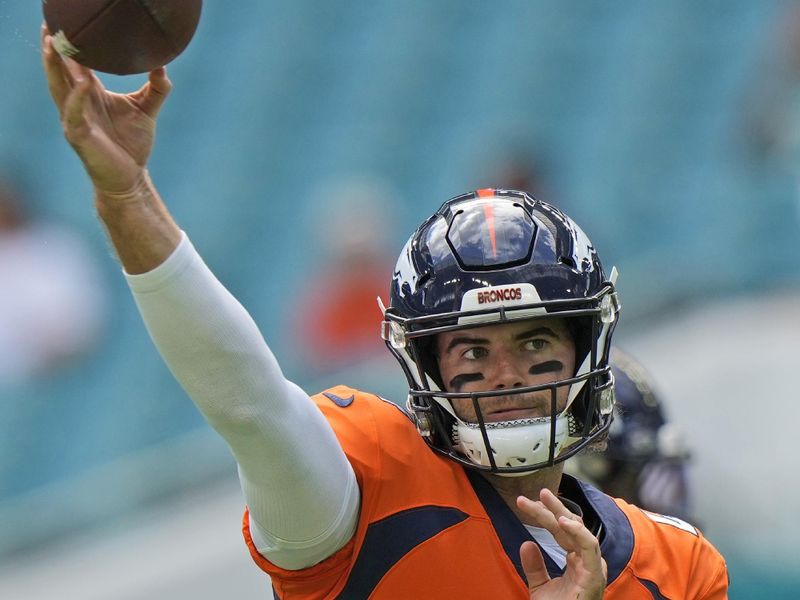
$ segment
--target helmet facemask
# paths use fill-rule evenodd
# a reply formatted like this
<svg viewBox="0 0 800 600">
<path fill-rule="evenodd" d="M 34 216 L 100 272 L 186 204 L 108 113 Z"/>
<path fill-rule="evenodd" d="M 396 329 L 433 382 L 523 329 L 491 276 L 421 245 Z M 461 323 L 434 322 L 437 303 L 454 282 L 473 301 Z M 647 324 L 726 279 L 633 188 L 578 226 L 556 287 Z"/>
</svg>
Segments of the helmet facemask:
<svg viewBox="0 0 800 600">
<path fill-rule="evenodd" d="M 608 282 L 599 297 L 583 301 L 584 307 L 567 307 L 563 310 L 531 316 L 529 312 L 543 307 L 530 305 L 516 309 L 485 312 L 480 323 L 468 317 L 479 317 L 476 313 L 460 313 L 460 319 L 466 319 L 466 324 L 445 326 L 420 320 L 402 321 L 387 311 L 384 329 L 387 345 L 403 365 L 411 385 L 407 407 L 415 414 L 420 432 L 434 448 L 464 465 L 504 475 L 521 475 L 562 462 L 578 452 L 608 429 L 613 403 L 613 378 L 606 364 L 607 350 L 605 343 L 614 327 L 618 308 L 602 310 L 617 302 L 612 283 Z M 563 319 L 569 326 L 575 346 L 576 370 L 573 376 L 537 385 L 473 392 L 448 391 L 439 371 L 435 348 L 435 336 L 445 332 L 479 328 L 484 326 L 552 318 Z M 487 404 L 513 396 L 535 395 L 547 397 L 547 408 L 544 415 L 504 421 L 490 421 L 485 418 Z M 466 420 L 458 416 L 452 401 L 468 398 L 473 408 L 475 420 Z M 557 400 L 560 389 L 567 400 L 560 408 Z M 443 314 L 439 322 L 448 320 Z"/>
</svg>

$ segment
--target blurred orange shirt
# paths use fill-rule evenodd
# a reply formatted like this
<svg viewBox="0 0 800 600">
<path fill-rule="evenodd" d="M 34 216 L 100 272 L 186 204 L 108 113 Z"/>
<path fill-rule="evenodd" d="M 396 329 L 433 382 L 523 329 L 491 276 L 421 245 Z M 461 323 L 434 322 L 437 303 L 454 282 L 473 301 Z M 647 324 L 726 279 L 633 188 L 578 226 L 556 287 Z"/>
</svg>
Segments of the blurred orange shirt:
<svg viewBox="0 0 800 600">
<path fill-rule="evenodd" d="M 354 264 L 342 269 L 327 269 L 324 276 L 302 293 L 303 300 L 296 318 L 296 329 L 299 333 L 298 347 L 309 367 L 321 371 L 332 370 L 350 365 L 358 361 L 387 351 L 380 335 L 381 313 L 377 303 L 378 295 L 386 299 L 391 268 L 384 264 L 365 260 L 360 264 Z"/>
</svg>

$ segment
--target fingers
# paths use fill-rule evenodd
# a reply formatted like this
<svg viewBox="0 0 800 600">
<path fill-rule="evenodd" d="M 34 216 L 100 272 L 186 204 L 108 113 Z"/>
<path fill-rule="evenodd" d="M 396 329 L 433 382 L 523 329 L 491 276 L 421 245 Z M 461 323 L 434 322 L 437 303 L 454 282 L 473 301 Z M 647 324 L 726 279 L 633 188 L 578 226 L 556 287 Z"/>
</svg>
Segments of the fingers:
<svg viewBox="0 0 800 600">
<path fill-rule="evenodd" d="M 93 81 L 94 76 L 91 69 L 80 64 L 68 57 L 63 57 L 62 62 L 67 72 L 73 83 L 77 84 L 79 80 L 82 81 Z"/>
<path fill-rule="evenodd" d="M 61 57 L 53 47 L 52 38 L 43 24 L 41 35 L 42 57 L 45 72 L 50 93 L 60 111 L 66 97 L 71 89 L 73 82 L 71 77 Z"/>
<path fill-rule="evenodd" d="M 565 548 L 582 554 L 587 553 L 584 558 L 596 556 L 599 563 L 600 553 L 599 542 L 595 536 L 585 527 L 581 521 L 575 520 L 564 516 L 558 517 L 558 523 L 564 533 L 573 541 L 572 548 Z"/>
<path fill-rule="evenodd" d="M 148 81 L 136 94 L 139 98 L 139 106 L 142 111 L 150 117 L 155 119 L 172 88 L 172 84 L 168 78 L 164 66 L 149 73 Z"/>
<path fill-rule="evenodd" d="M 582 522 L 581 517 L 569 511 L 559 499 L 549 489 L 545 488 L 540 491 L 540 497 L 539 501 L 534 501 L 524 496 L 517 497 L 517 504 L 519 508 L 535 518 L 539 526 L 543 527 L 549 530 L 553 533 L 552 528 L 558 528 L 558 517 L 564 517 Z"/>
<path fill-rule="evenodd" d="M 550 580 L 540 549 L 534 542 L 526 541 L 520 546 L 520 557 L 523 570 L 530 590 L 532 591 L 545 584 Z"/>
<path fill-rule="evenodd" d="M 91 79 L 81 72 L 77 72 L 72 89 L 68 93 L 64 101 L 61 109 L 62 113 L 62 122 L 65 135 L 70 143 L 74 144 L 86 131 L 88 128 L 85 115 L 85 108 L 91 85 Z M 91 72 L 87 75 L 91 76 Z"/>
<path fill-rule="evenodd" d="M 517 505 L 519 509 L 523 511 L 534 520 L 537 525 L 544 528 L 553 533 L 553 530 L 558 528 L 557 520 L 551 511 L 547 509 L 541 501 L 534 501 L 524 496 L 517 497 Z"/>
<path fill-rule="evenodd" d="M 581 517 L 568 510 L 554 494 L 545 488 L 540 493 L 540 501 L 533 501 L 523 496 L 518 497 L 517 502 L 518 507 L 528 515 L 540 526 L 548 530 L 562 547 L 569 551 L 577 550 L 573 536 L 568 534 L 572 529 L 565 528 L 562 519 L 568 523 L 576 523 L 585 530 Z M 586 530 L 587 534 L 593 538 L 592 533 Z"/>
<path fill-rule="evenodd" d="M 87 125 L 85 108 L 93 86 L 101 85 L 91 70 L 71 59 L 60 55 L 53 46 L 53 39 L 48 30 L 45 23 L 41 28 L 41 41 L 43 62 L 49 89 L 60 114 L 65 135 L 70 142 L 74 144 L 86 130 Z"/>
<path fill-rule="evenodd" d="M 543 488 L 540 492 L 540 499 L 546 508 L 551 511 L 554 516 L 558 518 L 563 516 L 572 519 L 582 520 L 579 516 L 568 510 L 564 504 L 560 501 L 556 495 L 552 493 L 549 489 Z"/>
<path fill-rule="evenodd" d="M 565 517 L 560 517 L 559 522 L 565 530 L 566 534 L 572 538 L 576 549 L 567 554 L 567 571 L 572 571 L 571 576 L 580 587 L 596 597 L 601 597 L 607 581 L 607 565 L 601 554 L 598 540 L 582 523 Z"/>
<path fill-rule="evenodd" d="M 53 39 L 48 30 L 46 24 L 42 24 L 40 37 L 43 63 L 49 90 L 62 117 L 66 121 L 66 113 L 69 107 L 70 118 L 68 123 L 75 124 L 78 107 L 85 106 L 86 96 L 92 86 L 96 86 L 103 92 L 103 86 L 90 69 L 81 65 L 70 58 L 61 56 L 53 45 Z M 172 88 L 172 84 L 166 75 L 166 68 L 162 67 L 151 72 L 147 82 L 136 92 L 128 96 L 136 102 L 139 109 L 150 118 L 155 119 Z M 81 89 L 76 96 L 71 95 L 74 89 L 85 84 L 86 89 Z"/>
<path fill-rule="evenodd" d="M 606 584 L 607 572 L 606 564 L 601 555 L 599 542 L 595 535 L 585 526 L 582 519 L 567 509 L 561 501 L 549 490 L 545 489 L 540 492 L 540 501 L 533 501 L 523 496 L 517 497 L 517 506 L 537 524 L 550 532 L 561 547 L 567 551 L 567 566 L 564 577 L 578 589 L 590 592 L 592 598 L 601 597 Z M 533 582 L 543 585 L 549 580 L 544 563 L 538 547 L 531 549 L 525 543 L 520 549 L 520 556 L 530 589 L 534 590 Z"/>
</svg>

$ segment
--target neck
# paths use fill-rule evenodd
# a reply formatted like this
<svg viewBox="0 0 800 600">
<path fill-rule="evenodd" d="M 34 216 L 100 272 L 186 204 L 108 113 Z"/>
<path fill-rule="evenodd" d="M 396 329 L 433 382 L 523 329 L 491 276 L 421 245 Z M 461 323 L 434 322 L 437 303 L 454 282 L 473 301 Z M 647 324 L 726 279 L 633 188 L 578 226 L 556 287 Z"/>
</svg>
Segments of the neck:
<svg viewBox="0 0 800 600">
<path fill-rule="evenodd" d="M 517 497 L 521 495 L 533 500 L 538 500 L 540 491 L 545 488 L 549 489 L 552 493 L 557 495 L 563 469 L 563 462 L 552 467 L 534 472 L 528 475 L 516 477 L 509 477 L 488 473 L 482 473 L 485 479 L 490 483 L 503 499 L 512 511 L 524 524 L 539 526 L 518 509 L 516 503 Z"/>
</svg>

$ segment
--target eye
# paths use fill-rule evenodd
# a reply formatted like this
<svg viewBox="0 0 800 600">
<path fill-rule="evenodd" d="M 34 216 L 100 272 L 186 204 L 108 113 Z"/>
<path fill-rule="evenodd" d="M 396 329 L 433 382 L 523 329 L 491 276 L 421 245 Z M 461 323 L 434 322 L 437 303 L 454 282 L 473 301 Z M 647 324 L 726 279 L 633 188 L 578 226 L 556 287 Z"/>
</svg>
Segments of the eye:
<svg viewBox="0 0 800 600">
<path fill-rule="evenodd" d="M 462 355 L 462 357 L 471 360 L 478 360 L 484 358 L 488 355 L 488 349 L 481 347 L 471 347 L 465 351 Z"/>
<path fill-rule="evenodd" d="M 527 340 L 524 344 L 524 349 L 528 351 L 539 351 L 544 350 L 547 346 L 549 342 L 546 339 L 539 338 Z"/>
</svg>

